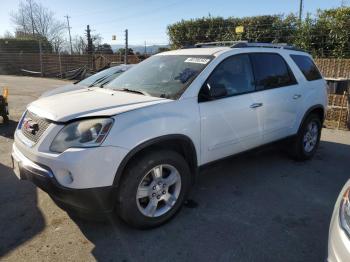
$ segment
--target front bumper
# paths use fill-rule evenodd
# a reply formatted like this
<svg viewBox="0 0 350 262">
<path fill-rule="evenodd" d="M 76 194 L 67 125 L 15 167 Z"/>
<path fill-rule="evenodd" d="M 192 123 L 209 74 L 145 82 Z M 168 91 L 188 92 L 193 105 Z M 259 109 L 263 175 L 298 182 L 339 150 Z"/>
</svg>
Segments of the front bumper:
<svg viewBox="0 0 350 262">
<path fill-rule="evenodd" d="M 341 262 L 350 261 L 350 241 L 348 237 L 340 226 L 339 221 L 339 217 L 340 216 L 336 215 L 335 219 L 332 220 L 332 222 L 329 234 L 328 247 L 328 261 L 331 262 Z"/>
<path fill-rule="evenodd" d="M 65 187 L 59 184 L 50 168 L 41 164 L 32 161 L 26 157 L 14 146 L 12 154 L 13 165 L 18 167 L 18 175 L 21 180 L 26 180 L 30 181 L 49 194 L 58 205 L 69 211 L 75 211 L 79 213 L 109 213 L 113 211 L 114 201 L 113 202 L 114 197 L 115 187 L 111 186 L 80 189 L 74 189 Z"/>
<path fill-rule="evenodd" d="M 350 179 L 345 185 L 340 193 L 335 206 L 332 217 L 330 225 L 328 243 L 328 255 L 327 262 L 341 262 L 350 261 L 350 239 L 341 227 L 340 223 L 339 214 L 339 208 L 342 197 L 345 191 L 350 185 Z"/>
</svg>

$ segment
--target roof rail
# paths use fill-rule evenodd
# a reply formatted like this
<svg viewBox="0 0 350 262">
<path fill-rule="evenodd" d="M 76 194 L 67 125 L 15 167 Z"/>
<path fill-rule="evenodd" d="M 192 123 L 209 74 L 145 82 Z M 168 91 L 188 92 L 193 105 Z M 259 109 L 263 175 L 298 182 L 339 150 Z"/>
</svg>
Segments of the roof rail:
<svg viewBox="0 0 350 262">
<path fill-rule="evenodd" d="M 214 41 L 216 42 L 212 42 L 198 43 L 193 46 L 197 48 L 212 47 L 227 46 L 231 47 L 237 44 L 242 43 L 249 43 L 246 41 Z"/>
<path fill-rule="evenodd" d="M 301 49 L 287 44 L 285 43 L 274 44 L 272 43 L 252 43 L 244 42 L 240 42 L 231 46 L 231 48 L 246 48 L 250 47 L 265 48 L 275 48 L 291 50 L 300 51 L 305 51 Z"/>
</svg>

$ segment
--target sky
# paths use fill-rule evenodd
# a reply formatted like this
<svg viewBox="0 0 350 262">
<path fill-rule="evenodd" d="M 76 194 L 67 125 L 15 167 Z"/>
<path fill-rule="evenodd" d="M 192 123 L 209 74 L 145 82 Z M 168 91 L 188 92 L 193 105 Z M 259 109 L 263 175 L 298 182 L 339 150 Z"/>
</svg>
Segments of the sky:
<svg viewBox="0 0 350 262">
<path fill-rule="evenodd" d="M 129 32 L 129 44 L 134 45 L 143 45 L 146 40 L 146 45 L 159 44 L 168 44 L 168 38 L 166 32 L 167 25 L 185 19 L 196 18 L 206 16 L 210 13 L 211 16 L 233 17 L 239 17 L 260 15 L 297 13 L 299 9 L 299 0 L 211 0 L 147 0 L 147 1 L 135 0 L 123 1 L 111 0 L 37 0 L 55 13 L 56 18 L 66 21 L 64 16 L 68 14 L 70 17 L 70 23 L 72 36 L 77 35 L 84 35 L 87 23 L 94 33 L 99 33 L 103 38 L 103 42 L 111 44 L 124 44 L 124 30 L 127 28 Z M 7 31 L 14 32 L 14 26 L 11 22 L 10 17 L 10 13 L 16 11 L 20 0 L 0 0 L 0 36 Z M 325 9 L 341 6 L 341 0 L 304 0 L 304 14 L 307 12 L 315 13 L 317 9 Z M 116 35 L 117 39 L 112 42 L 112 35 Z"/>
</svg>

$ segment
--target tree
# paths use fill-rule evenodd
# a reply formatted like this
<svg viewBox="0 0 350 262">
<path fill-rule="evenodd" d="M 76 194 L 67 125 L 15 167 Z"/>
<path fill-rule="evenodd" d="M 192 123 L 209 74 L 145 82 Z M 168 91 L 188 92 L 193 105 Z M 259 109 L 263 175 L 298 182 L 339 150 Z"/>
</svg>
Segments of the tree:
<svg viewBox="0 0 350 262">
<path fill-rule="evenodd" d="M 87 46 L 87 42 L 85 38 L 81 37 L 82 36 L 75 35 L 72 39 L 73 53 L 78 54 L 84 54 L 86 51 Z"/>
<path fill-rule="evenodd" d="M 294 14 L 284 15 L 274 15 L 247 17 L 240 18 L 230 17 L 225 19 L 221 17 L 206 17 L 188 20 L 182 20 L 167 27 L 167 32 L 170 40 L 171 48 L 177 48 L 194 45 L 199 42 L 228 41 L 247 40 L 252 42 L 283 43 L 292 44 L 309 52 L 316 56 L 329 56 L 342 58 L 346 57 L 350 57 L 350 36 L 349 32 L 350 12 L 350 7 L 342 7 L 334 9 L 320 10 L 314 15 L 308 14 L 303 21 L 299 21 L 298 17 Z M 234 29 L 238 26 L 244 26 L 244 32 L 238 34 Z"/>
<path fill-rule="evenodd" d="M 166 52 L 166 51 L 170 51 L 170 48 L 166 47 L 159 47 L 157 51 L 157 53 Z"/>
<path fill-rule="evenodd" d="M 103 54 L 113 54 L 113 49 L 112 51 L 111 45 L 110 45 L 106 43 L 105 43 L 101 45 L 98 45 L 95 51 L 96 53 Z"/>
<path fill-rule="evenodd" d="M 48 40 L 54 48 L 55 51 L 59 51 L 64 43 L 63 32 L 65 28 L 65 24 L 54 17 L 54 13 L 40 3 L 36 2 L 33 0 L 27 0 L 20 2 L 20 3 L 17 11 L 11 14 L 11 19 L 16 27 L 16 31 L 20 33 L 22 36 L 26 36 L 33 39 L 44 38 Z"/>
<path fill-rule="evenodd" d="M 3 36 L 3 38 L 7 39 L 11 39 L 15 37 L 14 36 L 11 32 L 7 31 L 6 30 Z"/>
<path fill-rule="evenodd" d="M 125 53 L 125 48 L 119 48 L 116 52 L 117 54 L 124 55 Z M 128 49 L 128 55 L 134 55 L 134 53 L 133 49 L 129 48 Z"/>
</svg>

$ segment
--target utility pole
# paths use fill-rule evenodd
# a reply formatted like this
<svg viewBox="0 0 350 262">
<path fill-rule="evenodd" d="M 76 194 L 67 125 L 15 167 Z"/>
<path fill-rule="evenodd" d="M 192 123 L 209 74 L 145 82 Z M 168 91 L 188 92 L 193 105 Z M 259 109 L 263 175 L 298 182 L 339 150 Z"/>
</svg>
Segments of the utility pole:
<svg viewBox="0 0 350 262">
<path fill-rule="evenodd" d="M 93 45 L 92 41 L 91 34 L 90 26 L 88 24 L 87 26 L 86 32 L 87 40 L 87 51 L 89 60 L 89 64 L 91 65 L 93 71 L 95 70 L 95 66 L 93 54 Z"/>
<path fill-rule="evenodd" d="M 303 5 L 303 0 L 300 0 L 299 13 L 299 22 L 303 21 L 302 20 Z"/>
<path fill-rule="evenodd" d="M 87 53 L 90 54 L 92 53 L 92 43 L 91 32 L 90 27 L 91 26 L 87 25 L 86 33 L 87 39 Z"/>
<path fill-rule="evenodd" d="M 144 43 L 144 55 L 147 55 L 147 51 L 146 40 Z"/>
<path fill-rule="evenodd" d="M 69 34 L 70 46 L 71 51 L 71 55 L 73 54 L 72 41 L 71 37 L 71 33 L 70 29 L 71 29 L 69 21 L 69 17 L 70 18 L 67 14 L 65 17 L 67 20 L 68 30 Z"/>
<path fill-rule="evenodd" d="M 125 32 L 125 58 L 124 60 L 125 64 L 128 64 L 128 29 L 126 29 Z"/>
</svg>

